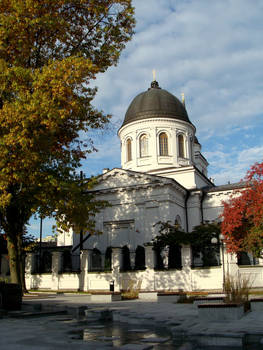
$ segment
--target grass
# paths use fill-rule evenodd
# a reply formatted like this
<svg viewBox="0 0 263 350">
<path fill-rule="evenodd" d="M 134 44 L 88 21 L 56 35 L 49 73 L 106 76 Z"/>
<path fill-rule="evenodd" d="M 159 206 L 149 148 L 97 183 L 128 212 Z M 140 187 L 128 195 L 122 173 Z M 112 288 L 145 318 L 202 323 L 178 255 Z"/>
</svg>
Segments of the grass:
<svg viewBox="0 0 263 350">
<path fill-rule="evenodd" d="M 128 284 L 127 290 L 123 291 L 122 294 L 122 300 L 131 300 L 138 299 L 139 295 L 139 292 L 141 288 L 142 281 L 140 280 L 139 280 L 138 284 L 136 280 L 130 280 Z"/>
<path fill-rule="evenodd" d="M 250 293 L 252 283 L 249 278 L 242 276 L 238 275 L 237 277 L 235 276 L 228 275 L 225 280 L 225 292 L 226 296 L 225 301 L 227 303 L 243 303 L 248 301 L 249 291 Z"/>
</svg>

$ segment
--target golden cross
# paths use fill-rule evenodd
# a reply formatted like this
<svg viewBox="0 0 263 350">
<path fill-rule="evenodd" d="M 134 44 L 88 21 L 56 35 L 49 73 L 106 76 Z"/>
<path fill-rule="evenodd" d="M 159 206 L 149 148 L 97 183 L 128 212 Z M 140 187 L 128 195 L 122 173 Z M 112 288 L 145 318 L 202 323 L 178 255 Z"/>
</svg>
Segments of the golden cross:
<svg viewBox="0 0 263 350">
<path fill-rule="evenodd" d="M 153 77 L 153 81 L 157 80 L 156 79 L 156 72 L 154 68 L 152 71 Z"/>
</svg>

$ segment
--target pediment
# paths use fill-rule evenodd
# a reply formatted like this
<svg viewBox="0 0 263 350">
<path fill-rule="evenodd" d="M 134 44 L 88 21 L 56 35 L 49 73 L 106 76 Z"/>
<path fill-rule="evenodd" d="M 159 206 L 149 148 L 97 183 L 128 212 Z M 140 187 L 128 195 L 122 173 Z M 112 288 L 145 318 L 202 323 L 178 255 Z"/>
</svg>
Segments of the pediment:
<svg viewBox="0 0 263 350">
<path fill-rule="evenodd" d="M 99 176 L 98 179 L 98 184 L 94 186 L 93 190 L 101 190 L 123 188 L 140 186 L 150 184 L 159 184 L 166 183 L 167 179 L 156 176 L 138 172 L 127 170 L 115 168 L 106 173 Z"/>
</svg>

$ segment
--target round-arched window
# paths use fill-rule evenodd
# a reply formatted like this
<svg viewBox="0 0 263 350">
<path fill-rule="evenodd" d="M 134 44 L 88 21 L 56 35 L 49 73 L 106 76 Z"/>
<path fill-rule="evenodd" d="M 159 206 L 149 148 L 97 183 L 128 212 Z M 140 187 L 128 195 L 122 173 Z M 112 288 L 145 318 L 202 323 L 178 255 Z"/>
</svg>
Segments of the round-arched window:
<svg viewBox="0 0 263 350">
<path fill-rule="evenodd" d="M 166 133 L 162 132 L 161 134 L 160 132 L 159 139 L 159 152 L 160 156 L 168 156 L 168 138 Z"/>
<path fill-rule="evenodd" d="M 184 138 L 183 135 L 180 134 L 178 137 L 178 153 L 179 157 L 184 158 L 185 156 Z"/>
<path fill-rule="evenodd" d="M 148 138 L 146 134 L 142 134 L 140 137 L 139 141 L 140 153 L 140 157 L 143 157 L 148 156 Z"/>
<path fill-rule="evenodd" d="M 130 137 L 126 142 L 126 157 L 127 161 L 131 161 L 132 159 L 132 143 Z"/>
</svg>

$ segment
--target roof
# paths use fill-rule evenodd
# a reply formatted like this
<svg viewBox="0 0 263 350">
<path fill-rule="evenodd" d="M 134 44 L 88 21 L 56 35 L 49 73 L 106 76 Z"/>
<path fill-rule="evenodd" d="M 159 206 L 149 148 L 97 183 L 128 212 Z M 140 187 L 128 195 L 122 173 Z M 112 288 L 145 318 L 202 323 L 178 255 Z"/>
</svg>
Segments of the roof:
<svg viewBox="0 0 263 350">
<path fill-rule="evenodd" d="M 92 192 L 99 192 L 106 189 L 105 188 L 101 188 L 100 184 L 107 181 L 107 178 L 110 183 L 107 183 L 107 190 L 112 191 L 110 190 L 116 189 L 125 188 L 125 190 L 131 189 L 135 189 L 137 187 L 153 185 L 157 186 L 161 184 L 166 185 L 171 185 L 176 186 L 179 191 L 183 192 L 187 192 L 187 189 L 175 180 L 174 179 L 162 176 L 150 174 L 144 172 L 140 172 L 126 169 L 118 168 L 114 168 L 107 172 L 98 176 L 97 180 L 98 184 L 94 186 L 95 187 L 89 191 Z M 113 180 L 119 175 L 122 176 L 116 181 Z M 128 176 L 130 179 L 128 182 L 127 179 L 124 175 Z"/>
<path fill-rule="evenodd" d="M 203 188 L 206 192 L 213 192 L 224 191 L 231 190 L 240 189 L 244 188 L 248 186 L 248 183 L 243 181 L 239 181 L 241 182 L 236 183 L 220 185 L 219 186 Z"/>
<path fill-rule="evenodd" d="M 140 120 L 151 118 L 156 118 L 163 117 L 170 118 L 183 121 L 190 123 L 187 112 L 183 103 L 176 97 L 167 91 L 160 88 L 157 81 L 153 81 L 150 88 L 146 91 L 141 93 L 134 98 L 127 110 L 124 121 L 122 125 L 123 126 L 129 123 Z"/>
</svg>

